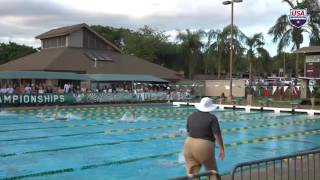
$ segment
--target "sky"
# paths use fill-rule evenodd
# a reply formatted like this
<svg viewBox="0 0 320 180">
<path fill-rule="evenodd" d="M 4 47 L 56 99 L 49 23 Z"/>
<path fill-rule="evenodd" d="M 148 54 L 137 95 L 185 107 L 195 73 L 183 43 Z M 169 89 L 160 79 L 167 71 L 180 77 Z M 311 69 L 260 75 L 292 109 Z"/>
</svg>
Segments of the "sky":
<svg viewBox="0 0 320 180">
<path fill-rule="evenodd" d="M 146 25 L 160 31 L 164 31 L 173 37 L 169 38 L 174 41 L 174 37 L 179 30 L 192 29 L 202 29 L 206 30 L 213 29 L 221 29 L 230 23 L 230 6 L 226 6 L 222 4 L 222 0 L 0 0 L 0 42 L 4 42 L 13 41 L 21 44 L 30 45 L 36 47 L 40 47 L 40 40 L 35 39 L 34 37 L 53 28 L 82 23 L 86 23 L 90 25 L 99 25 L 128 28 L 135 30 Z M 271 42 L 272 37 L 267 34 L 268 30 L 273 26 L 280 15 L 289 14 L 290 8 L 286 3 L 282 3 L 282 0 L 243 0 L 243 3 L 235 3 L 234 16 L 235 18 L 234 23 L 248 36 L 261 32 L 265 35 L 266 47 L 272 55 L 276 55 L 276 44 Z M 308 46 L 307 36 L 302 46 Z"/>
</svg>

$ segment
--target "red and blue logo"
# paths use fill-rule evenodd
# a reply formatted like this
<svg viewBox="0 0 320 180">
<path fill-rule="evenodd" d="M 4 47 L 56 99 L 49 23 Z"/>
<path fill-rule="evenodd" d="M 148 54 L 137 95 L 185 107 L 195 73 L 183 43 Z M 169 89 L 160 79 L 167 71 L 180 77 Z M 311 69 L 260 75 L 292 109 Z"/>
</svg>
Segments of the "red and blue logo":
<svg viewBox="0 0 320 180">
<path fill-rule="evenodd" d="M 308 14 L 307 13 L 307 9 L 291 9 L 290 12 L 290 16 L 289 14 L 288 19 L 291 25 L 297 28 L 299 28 L 303 26 L 308 22 L 309 18 Z"/>
</svg>

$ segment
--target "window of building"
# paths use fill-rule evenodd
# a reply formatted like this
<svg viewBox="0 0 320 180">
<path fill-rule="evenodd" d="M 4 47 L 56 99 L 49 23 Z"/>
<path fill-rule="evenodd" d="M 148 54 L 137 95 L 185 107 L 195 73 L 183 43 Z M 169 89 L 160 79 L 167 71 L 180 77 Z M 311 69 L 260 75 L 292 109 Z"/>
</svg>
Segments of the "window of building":
<svg viewBox="0 0 320 180">
<path fill-rule="evenodd" d="M 55 48 L 62 47 L 66 47 L 66 36 L 61 36 L 52 38 L 47 39 L 43 39 L 42 41 L 44 50 L 45 49 L 48 48 Z"/>
<path fill-rule="evenodd" d="M 104 52 L 94 51 L 89 51 L 89 50 L 85 52 L 85 55 L 90 58 L 90 59 L 96 61 L 94 60 L 99 61 L 113 61 L 111 57 L 109 56 L 108 55 L 108 54 Z"/>
</svg>

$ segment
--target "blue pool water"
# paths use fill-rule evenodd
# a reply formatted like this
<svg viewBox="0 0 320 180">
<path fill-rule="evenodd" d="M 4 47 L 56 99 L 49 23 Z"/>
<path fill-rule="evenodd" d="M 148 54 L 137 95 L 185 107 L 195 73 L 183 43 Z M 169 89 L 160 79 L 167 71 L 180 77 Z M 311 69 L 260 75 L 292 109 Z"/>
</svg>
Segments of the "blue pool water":
<svg viewBox="0 0 320 180">
<path fill-rule="evenodd" d="M 40 108 L 32 110 L 15 110 L 0 112 L 0 179 L 44 179 L 48 180 L 65 179 L 90 180 L 140 179 L 144 178 L 157 180 L 180 176 L 185 174 L 182 152 L 183 143 L 185 138 L 184 131 L 187 116 L 196 110 L 189 107 L 174 107 L 167 105 L 138 105 L 136 106 L 111 106 L 68 108 L 59 108 L 59 115 L 68 117 L 67 121 L 51 119 L 56 110 Z M 224 142 L 226 146 L 226 157 L 224 161 L 218 160 L 219 171 L 223 174 L 228 173 L 236 163 L 293 153 L 320 147 L 320 117 L 311 117 L 300 114 L 293 115 L 289 114 L 275 114 L 268 112 L 261 113 L 257 112 L 246 113 L 242 111 L 225 110 L 212 112 L 218 117 L 223 133 Z M 135 112 L 137 121 L 131 123 L 129 115 L 127 120 L 122 118 L 127 112 Z"/>
</svg>

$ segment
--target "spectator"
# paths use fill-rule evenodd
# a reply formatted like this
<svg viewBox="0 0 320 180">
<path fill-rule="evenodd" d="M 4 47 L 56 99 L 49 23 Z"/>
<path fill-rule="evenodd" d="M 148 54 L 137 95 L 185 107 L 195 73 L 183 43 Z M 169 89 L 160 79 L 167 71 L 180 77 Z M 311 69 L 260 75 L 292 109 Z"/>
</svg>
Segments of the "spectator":
<svg viewBox="0 0 320 180">
<path fill-rule="evenodd" d="M 8 94 L 13 94 L 15 90 L 14 89 L 13 87 L 9 87 L 7 91 Z"/>
<path fill-rule="evenodd" d="M 224 93 L 223 92 L 220 96 L 220 104 L 223 104 L 225 101 L 226 97 Z"/>
<path fill-rule="evenodd" d="M 66 83 L 64 86 L 64 93 L 69 93 L 70 86 L 69 83 Z"/>
<path fill-rule="evenodd" d="M 27 94 L 31 94 L 32 93 L 32 89 L 30 84 L 27 84 L 25 87 L 25 93 Z"/>
</svg>

